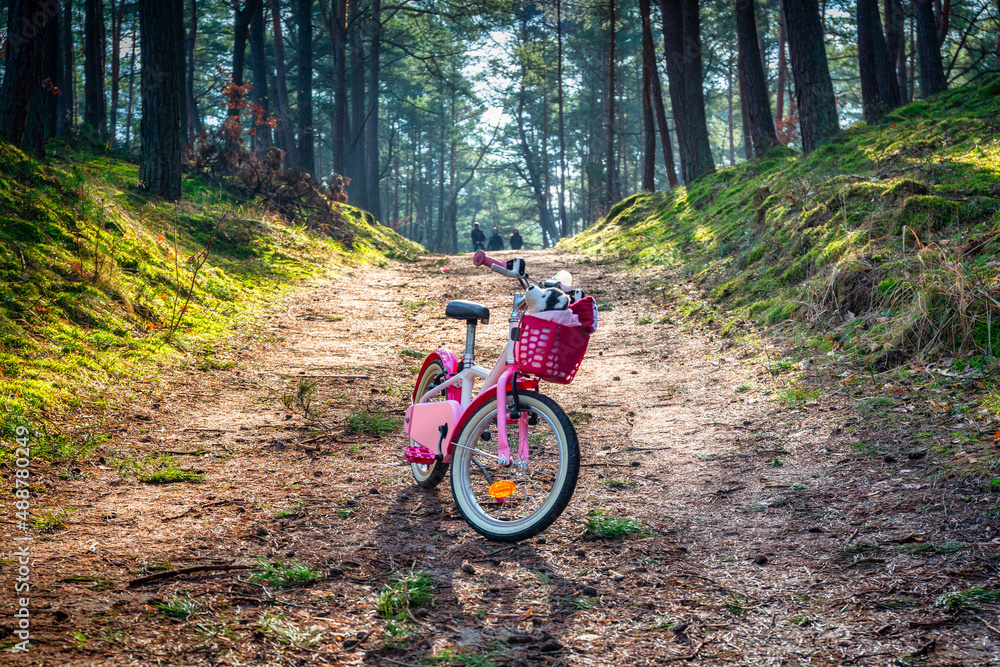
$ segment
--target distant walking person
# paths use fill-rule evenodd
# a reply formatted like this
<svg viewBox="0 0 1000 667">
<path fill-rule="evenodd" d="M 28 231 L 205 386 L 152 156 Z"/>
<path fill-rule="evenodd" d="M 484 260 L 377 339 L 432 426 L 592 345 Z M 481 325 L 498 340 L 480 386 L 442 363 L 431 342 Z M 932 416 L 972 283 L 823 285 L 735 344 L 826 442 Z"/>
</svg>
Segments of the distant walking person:
<svg viewBox="0 0 1000 667">
<path fill-rule="evenodd" d="M 495 227 L 493 230 L 493 233 L 489 240 L 488 248 L 487 249 L 491 251 L 500 250 L 504 250 L 504 242 L 502 237 L 499 232 L 499 229 Z"/>
<path fill-rule="evenodd" d="M 480 228 L 479 223 L 475 223 L 474 228 L 471 233 L 471 238 L 473 245 L 473 251 L 484 250 L 486 241 L 485 233 Z"/>
<path fill-rule="evenodd" d="M 523 246 L 523 240 L 517 228 L 515 228 L 509 242 L 511 250 L 520 250 Z"/>
</svg>

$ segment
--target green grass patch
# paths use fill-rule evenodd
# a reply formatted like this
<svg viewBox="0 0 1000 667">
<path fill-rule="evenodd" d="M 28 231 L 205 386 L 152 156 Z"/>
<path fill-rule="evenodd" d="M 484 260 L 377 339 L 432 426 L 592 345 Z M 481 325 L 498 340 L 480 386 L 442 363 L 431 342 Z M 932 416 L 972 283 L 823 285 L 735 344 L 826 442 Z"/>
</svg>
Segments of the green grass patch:
<svg viewBox="0 0 1000 667">
<path fill-rule="evenodd" d="M 252 575 L 251 580 L 257 583 L 267 583 L 278 588 L 288 588 L 309 585 L 324 578 L 323 574 L 307 565 L 297 561 L 291 561 L 285 562 L 277 558 L 273 563 L 259 557 L 255 567 L 257 571 Z"/>
<path fill-rule="evenodd" d="M 143 483 L 152 484 L 189 483 L 200 483 L 205 481 L 205 474 L 186 470 L 179 467 L 172 456 L 163 454 L 155 456 L 141 464 L 137 471 L 138 480 Z"/>
<path fill-rule="evenodd" d="M 183 621 L 189 620 L 199 613 L 200 609 L 200 605 L 188 596 L 181 596 L 175 595 L 167 599 L 151 601 L 151 605 L 161 613 L 165 617 L 172 620 Z"/>
<path fill-rule="evenodd" d="M 347 425 L 350 430 L 357 433 L 365 433 L 374 435 L 397 431 L 402 426 L 402 419 L 394 417 L 383 411 L 356 409 L 347 419 Z"/>
<path fill-rule="evenodd" d="M 971 548 L 967 544 L 954 541 L 950 541 L 943 544 L 938 544 L 926 542 L 914 542 L 901 545 L 895 549 L 900 552 L 911 555 L 934 555 L 954 553 Z"/>
<path fill-rule="evenodd" d="M 38 511 L 31 518 L 31 523 L 39 532 L 46 533 L 52 533 L 62 529 L 66 528 L 70 517 L 75 510 L 63 507 L 53 508 L 53 509 Z"/>
<path fill-rule="evenodd" d="M 377 598 L 377 608 L 382 617 L 388 620 L 395 620 L 399 621 L 410 618 L 414 609 L 430 607 L 433 603 L 437 584 L 429 574 L 418 572 L 414 572 L 400 578 L 393 584 L 384 588 Z"/>
<path fill-rule="evenodd" d="M 638 521 L 630 518 L 609 516 L 604 509 L 598 508 L 590 511 L 584 521 L 586 533 L 601 539 L 618 539 L 632 535 L 645 536 L 653 535 L 645 525 Z"/>
<path fill-rule="evenodd" d="M 636 482 L 631 480 L 620 478 L 607 478 L 599 480 L 599 483 L 610 489 L 617 490 L 626 490 L 634 488 L 636 486 Z"/>
<path fill-rule="evenodd" d="M 979 603 L 994 603 L 1000 601 L 1000 589 L 988 589 L 978 586 L 975 586 L 961 590 L 944 593 L 935 600 L 935 605 L 950 613 L 958 613 L 962 611 L 979 609 Z"/>
</svg>

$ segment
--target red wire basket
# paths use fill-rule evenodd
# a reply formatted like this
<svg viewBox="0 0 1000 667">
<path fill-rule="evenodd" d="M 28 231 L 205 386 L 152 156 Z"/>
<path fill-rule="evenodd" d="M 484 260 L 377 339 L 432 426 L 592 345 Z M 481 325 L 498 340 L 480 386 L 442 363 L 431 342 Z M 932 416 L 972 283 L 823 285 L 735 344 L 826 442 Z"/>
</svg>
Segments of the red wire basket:
<svg viewBox="0 0 1000 667">
<path fill-rule="evenodd" d="M 568 385 L 573 379 L 584 357 L 590 338 L 579 326 L 566 326 L 525 314 L 520 322 L 521 334 L 515 345 L 515 365 L 519 372 L 536 376 L 541 380 Z"/>
</svg>

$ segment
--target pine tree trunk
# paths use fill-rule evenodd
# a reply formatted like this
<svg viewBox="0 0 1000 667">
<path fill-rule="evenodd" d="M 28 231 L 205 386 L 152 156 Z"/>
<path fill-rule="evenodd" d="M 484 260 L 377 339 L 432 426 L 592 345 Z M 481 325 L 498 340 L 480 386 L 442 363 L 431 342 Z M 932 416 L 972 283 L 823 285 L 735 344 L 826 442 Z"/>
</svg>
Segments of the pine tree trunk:
<svg viewBox="0 0 1000 667">
<path fill-rule="evenodd" d="M 57 82 L 60 92 L 57 101 L 57 137 L 69 137 L 75 127 L 74 79 L 74 58 L 73 37 L 71 21 L 72 15 L 72 0 L 65 0 L 60 23 L 60 40 L 59 51 L 60 67 Z"/>
<path fill-rule="evenodd" d="M 753 157 L 753 147 L 747 107 L 749 105 L 747 100 L 748 96 L 742 70 L 738 66 L 737 71 L 737 79 L 740 98 L 741 116 L 741 123 L 743 142 L 744 158 L 748 160 Z"/>
<path fill-rule="evenodd" d="M 111 0 L 112 31 L 111 82 L 111 110 L 109 118 L 109 142 L 112 147 L 117 145 L 118 112 L 120 88 L 120 59 L 121 27 L 124 11 L 124 0 L 118 0 L 117 5 L 115 0 Z"/>
<path fill-rule="evenodd" d="M 85 0 L 84 53 L 84 95 L 85 101 L 84 120 L 94 131 L 94 140 L 102 144 L 107 143 L 108 134 L 107 125 L 107 113 L 105 97 L 105 48 L 106 44 L 103 0 Z"/>
<path fill-rule="evenodd" d="M 683 59 L 685 93 L 684 98 L 688 102 L 684 116 L 687 124 L 685 135 L 690 140 L 688 165 L 689 172 L 684 179 L 688 184 L 703 174 L 713 172 L 715 168 L 709 139 L 705 109 L 699 11 L 697 0 L 681 0 L 683 31 Z"/>
<path fill-rule="evenodd" d="M 760 157 L 768 150 L 778 144 L 774 122 L 771 112 L 766 76 L 761 61 L 756 21 L 754 0 L 736 0 L 735 7 L 739 53 L 739 66 L 744 80 L 744 92 L 747 96 L 746 113 L 754 157 Z"/>
<path fill-rule="evenodd" d="M 816 0 L 783 0 L 790 59 L 795 82 L 797 105 L 803 153 L 808 154 L 839 132 L 838 113 L 825 50 L 824 32 Z"/>
<path fill-rule="evenodd" d="M 372 0 L 372 26 L 371 45 L 369 51 L 368 78 L 368 118 L 365 126 L 366 132 L 366 160 L 367 172 L 366 179 L 368 191 L 368 210 L 377 219 L 381 219 L 380 163 L 379 148 L 379 114 L 380 66 L 382 27 L 381 0 Z M 398 172 L 397 174 L 397 190 L 398 188 Z"/>
<path fill-rule="evenodd" d="M 566 186 L 565 177 L 567 169 L 564 112 L 563 61 L 563 48 L 561 0 L 556 0 L 557 22 L 556 26 L 557 32 L 557 68 L 558 122 L 559 158 L 559 194 L 558 211 L 561 231 L 563 238 L 572 235 L 566 209 Z"/>
<path fill-rule="evenodd" d="M 183 0 L 139 0 L 141 54 L 142 58 L 141 76 L 142 106 L 140 163 L 140 181 L 145 190 L 169 199 L 179 199 L 181 195 L 181 176 L 183 144 L 182 110 L 184 83 L 183 68 L 177 69 L 178 60 L 183 58 Z"/>
<path fill-rule="evenodd" d="M 619 199 L 614 145 L 615 141 L 615 102 L 616 84 L 615 80 L 616 62 L 616 0 L 609 0 L 609 45 L 607 101 L 606 132 L 606 150 L 605 161 L 607 190 L 606 194 L 605 211 L 611 208 Z"/>
<path fill-rule="evenodd" d="M 186 61 L 185 97 L 188 120 L 187 128 L 188 144 L 193 147 L 195 137 L 201 134 L 204 128 L 197 105 L 197 100 L 194 93 L 195 65 L 195 50 L 197 35 L 197 0 L 191 0 L 188 7 L 189 15 L 189 28 L 186 40 Z"/>
<path fill-rule="evenodd" d="M 347 144 L 348 114 L 346 56 L 346 22 L 347 0 L 335 0 L 332 9 L 326 0 L 320 0 L 328 34 L 331 42 L 333 61 L 333 94 L 332 145 L 332 167 L 334 172 L 343 175 L 347 168 L 345 164 Z"/>
<path fill-rule="evenodd" d="M 787 75 L 786 47 L 787 41 L 784 16 L 779 6 L 778 56 L 777 63 L 777 70 L 775 91 L 776 99 L 775 114 L 776 126 L 784 122 L 785 106 L 785 90 Z"/>
<path fill-rule="evenodd" d="M 238 86 L 244 85 L 245 79 L 245 70 L 246 48 L 249 37 L 249 26 L 255 2 L 259 2 L 261 0 L 248 0 L 241 10 L 237 1 L 234 7 L 234 22 L 233 26 L 234 44 L 231 78 L 234 84 Z M 230 116 L 239 115 L 241 110 L 231 106 L 228 112 Z"/>
<path fill-rule="evenodd" d="M 863 110 L 865 119 L 868 124 L 875 124 L 889 112 L 900 105 L 899 89 L 893 64 L 883 35 L 877 0 L 857 0 L 858 51 Z"/>
<path fill-rule="evenodd" d="M 653 101 L 653 79 L 656 74 L 656 67 L 650 20 L 650 0 L 640 0 L 639 4 L 642 36 L 642 100 L 644 139 L 642 190 L 651 192 L 655 190 L 655 170 L 656 148 Z"/>
<path fill-rule="evenodd" d="M 297 164 L 297 155 L 288 94 L 287 81 L 287 70 L 284 46 L 284 38 L 279 0 L 271 0 L 272 22 L 272 29 L 275 53 L 275 91 L 277 123 L 276 138 L 279 148 L 285 152 L 285 166 L 293 166 Z"/>
<path fill-rule="evenodd" d="M 299 136 L 298 147 L 299 167 L 311 175 L 315 169 L 312 97 L 313 58 L 312 27 L 313 0 L 297 0 L 297 18 L 299 42 L 298 81 L 298 114 Z"/>
<path fill-rule="evenodd" d="M 643 34 L 643 50 L 644 68 L 648 68 L 651 85 L 651 97 L 655 116 L 659 130 L 661 144 L 667 175 L 669 188 L 677 188 L 677 177 L 675 168 L 669 128 L 667 124 L 660 78 L 656 58 L 650 18 L 650 0 L 640 0 L 640 10 Z"/>
<path fill-rule="evenodd" d="M 54 82 L 58 80 L 59 58 L 59 41 L 60 33 L 58 5 L 43 5 L 43 14 L 37 15 L 33 24 L 38 25 L 41 32 L 41 60 L 34 92 L 29 103 L 29 108 L 22 147 L 24 151 L 39 158 L 43 158 L 45 153 L 45 141 L 55 135 L 56 115 L 57 111 L 56 102 L 57 91 Z"/>
<path fill-rule="evenodd" d="M 884 13 L 885 39 L 890 63 L 896 72 L 897 88 L 897 96 L 901 103 L 906 98 L 907 80 L 905 61 L 905 48 L 904 15 L 901 0 L 884 0 L 883 9 Z"/>
<path fill-rule="evenodd" d="M 3 83 L 0 87 L 0 136 L 19 148 L 24 142 L 31 100 L 34 95 L 40 94 L 39 75 L 43 42 L 43 27 L 32 19 L 42 13 L 43 0 L 11 0 L 8 12 L 7 36 Z"/>
<path fill-rule="evenodd" d="M 350 104 L 351 114 L 348 135 L 350 139 L 346 169 L 354 187 L 355 205 L 368 211 L 366 172 L 364 157 L 365 89 L 364 51 L 361 33 L 362 29 L 358 2 L 350 2 L 350 17 L 348 23 L 351 66 L 349 70 Z"/>
<path fill-rule="evenodd" d="M 137 30 L 133 27 L 132 38 L 132 43 L 130 63 L 129 86 L 127 110 L 126 115 L 126 127 L 125 148 L 131 150 L 131 143 L 134 105 L 134 91 L 135 77 L 137 69 L 137 45 L 138 39 Z"/>
<path fill-rule="evenodd" d="M 684 92 L 686 88 L 684 84 L 683 53 L 683 36 L 680 4 L 679 0 L 660 0 L 665 56 L 665 64 L 669 85 L 668 87 L 677 138 L 681 177 L 686 183 L 687 179 L 689 157 L 687 152 L 686 125 L 683 119 L 682 111 L 685 107 Z"/>
<path fill-rule="evenodd" d="M 920 75 L 920 88 L 921 96 L 925 99 L 940 93 L 947 89 L 947 84 L 944 73 L 942 59 L 937 34 L 937 27 L 932 4 L 932 0 L 913 0 L 916 19 L 916 46 Z"/>
<path fill-rule="evenodd" d="M 269 70 L 267 59 L 265 35 L 264 4 L 263 0 L 252 0 L 253 9 L 250 17 L 249 36 L 251 51 L 251 63 L 253 79 L 253 101 L 263 109 L 265 117 L 270 115 Z M 271 129 L 268 125 L 260 125 L 255 128 L 253 142 L 255 147 L 263 148 L 272 144 Z"/>
</svg>

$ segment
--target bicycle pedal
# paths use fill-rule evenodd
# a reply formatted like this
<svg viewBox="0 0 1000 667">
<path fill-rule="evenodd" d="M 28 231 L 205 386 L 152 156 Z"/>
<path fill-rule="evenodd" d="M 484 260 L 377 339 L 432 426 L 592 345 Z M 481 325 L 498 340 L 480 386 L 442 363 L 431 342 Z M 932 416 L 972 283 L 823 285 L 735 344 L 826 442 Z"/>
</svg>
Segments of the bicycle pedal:
<svg viewBox="0 0 1000 667">
<path fill-rule="evenodd" d="M 427 448 L 422 446 L 412 446 L 404 448 L 404 456 L 406 461 L 412 464 L 429 465 L 435 463 L 436 457 L 433 452 Z"/>
</svg>

